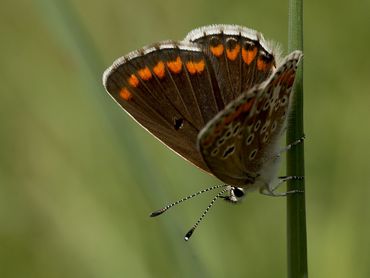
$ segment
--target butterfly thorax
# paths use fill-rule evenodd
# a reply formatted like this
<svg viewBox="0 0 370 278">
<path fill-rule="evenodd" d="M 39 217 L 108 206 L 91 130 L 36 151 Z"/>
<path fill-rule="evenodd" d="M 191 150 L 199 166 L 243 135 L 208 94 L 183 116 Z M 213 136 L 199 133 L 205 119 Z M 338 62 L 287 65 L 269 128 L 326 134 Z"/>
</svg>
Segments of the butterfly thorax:
<svg viewBox="0 0 370 278">
<path fill-rule="evenodd" d="M 279 169 L 280 161 L 280 156 L 276 156 L 272 159 L 271 159 L 265 163 L 255 178 L 247 177 L 245 184 L 237 185 L 227 185 L 227 196 L 224 197 L 225 200 L 234 203 L 238 203 L 242 201 L 245 197 L 247 193 L 252 192 L 257 190 L 261 190 L 265 189 L 269 191 L 273 189 L 276 182 L 277 173 Z"/>
</svg>

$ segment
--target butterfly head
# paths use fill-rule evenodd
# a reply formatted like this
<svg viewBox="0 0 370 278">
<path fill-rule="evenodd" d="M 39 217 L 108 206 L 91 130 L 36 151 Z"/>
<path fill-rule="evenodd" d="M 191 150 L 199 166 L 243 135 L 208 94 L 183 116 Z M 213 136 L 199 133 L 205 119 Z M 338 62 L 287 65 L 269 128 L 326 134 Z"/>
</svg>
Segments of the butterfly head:
<svg viewBox="0 0 370 278">
<path fill-rule="evenodd" d="M 244 188 L 240 187 L 231 186 L 227 186 L 227 196 L 223 196 L 220 198 L 222 198 L 226 201 L 235 204 L 240 203 L 245 197 L 246 196 L 246 192 Z"/>
</svg>

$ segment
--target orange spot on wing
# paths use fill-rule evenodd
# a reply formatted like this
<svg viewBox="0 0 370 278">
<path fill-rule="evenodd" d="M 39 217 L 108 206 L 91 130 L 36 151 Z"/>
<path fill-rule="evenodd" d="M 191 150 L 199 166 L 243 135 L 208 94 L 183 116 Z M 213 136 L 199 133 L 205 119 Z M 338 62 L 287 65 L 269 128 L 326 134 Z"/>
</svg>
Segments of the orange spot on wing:
<svg viewBox="0 0 370 278">
<path fill-rule="evenodd" d="M 252 109 L 252 105 L 254 101 L 254 99 L 251 99 L 251 100 L 247 102 L 242 105 L 242 110 L 243 112 L 247 112 L 250 111 L 251 107 Z"/>
<path fill-rule="evenodd" d="M 288 88 L 292 86 L 294 83 L 295 79 L 295 75 L 290 75 L 288 81 L 287 79 L 287 84 Z"/>
<path fill-rule="evenodd" d="M 232 61 L 234 61 L 237 57 L 240 51 L 240 45 L 238 44 L 232 49 L 226 49 L 226 52 L 227 58 L 231 60 Z"/>
<path fill-rule="evenodd" d="M 204 60 L 200 60 L 199 62 L 195 63 L 194 64 L 195 67 L 198 73 L 199 73 L 203 72 L 205 67 L 205 63 Z"/>
<path fill-rule="evenodd" d="M 208 137 L 203 140 L 203 145 L 204 147 L 208 147 L 210 144 L 211 146 L 211 144 L 213 140 L 213 136 L 209 135 Z"/>
<path fill-rule="evenodd" d="M 255 99 L 250 99 L 249 101 L 239 106 L 237 110 L 229 115 L 224 119 L 224 124 L 227 125 L 230 123 L 242 113 L 249 112 L 252 107 L 253 104 Z"/>
<path fill-rule="evenodd" d="M 127 101 L 130 101 L 133 97 L 132 93 L 126 88 L 125 87 L 121 89 L 119 95 L 121 98 Z"/>
<path fill-rule="evenodd" d="M 279 84 L 280 79 L 278 78 L 274 78 L 272 82 L 271 83 L 272 86 L 277 86 L 278 82 Z"/>
<path fill-rule="evenodd" d="M 211 52 L 214 56 L 218 57 L 222 55 L 224 50 L 224 46 L 221 44 L 220 44 L 216 46 L 210 46 L 210 50 Z"/>
<path fill-rule="evenodd" d="M 224 125 L 225 124 L 221 123 L 219 125 L 218 124 L 214 130 L 214 136 L 217 136 L 221 134 L 223 129 L 224 129 Z"/>
<path fill-rule="evenodd" d="M 284 85 L 288 85 L 287 82 L 288 84 L 290 79 L 293 75 L 293 81 L 294 79 L 294 71 L 291 69 L 289 70 L 288 71 L 284 73 L 278 78 L 277 79 L 279 83 Z"/>
<path fill-rule="evenodd" d="M 180 57 L 178 56 L 175 61 L 171 61 L 167 62 L 167 65 L 170 70 L 174 73 L 176 74 L 180 72 L 182 69 L 182 62 Z"/>
<path fill-rule="evenodd" d="M 292 69 L 288 70 L 281 78 L 281 83 L 287 86 L 288 88 L 292 86 L 294 82 L 295 76 L 295 71 Z"/>
<path fill-rule="evenodd" d="M 257 61 L 257 69 L 260 71 L 266 71 L 268 66 L 268 64 L 260 58 L 258 58 Z"/>
<path fill-rule="evenodd" d="M 255 58 L 257 54 L 257 47 L 252 48 L 254 49 L 247 50 L 243 48 L 242 51 L 242 57 L 244 62 L 248 65 L 252 63 L 252 62 Z"/>
<path fill-rule="evenodd" d="M 139 74 L 140 78 L 146 81 L 150 79 L 151 77 L 152 79 L 152 75 L 148 67 L 144 67 L 146 68 L 140 69 L 138 72 L 138 76 Z"/>
<path fill-rule="evenodd" d="M 129 79 L 128 81 L 131 86 L 136 87 L 138 86 L 139 82 L 138 78 L 133 74 L 132 74 Z"/>
<path fill-rule="evenodd" d="M 164 77 L 165 73 L 165 66 L 163 62 L 161 61 L 159 61 L 156 65 L 155 67 L 154 65 L 153 71 L 156 76 L 161 79 L 162 78 Z"/>
<path fill-rule="evenodd" d="M 197 71 L 193 62 L 190 61 L 186 63 L 187 70 L 188 70 L 191 75 L 192 73 L 192 75 L 196 73 Z"/>
<path fill-rule="evenodd" d="M 186 66 L 189 72 L 189 73 L 193 75 L 193 74 L 197 73 L 199 74 L 203 72 L 205 67 L 205 63 L 204 60 L 202 60 L 198 62 L 194 62 L 190 61 L 186 63 Z"/>
</svg>

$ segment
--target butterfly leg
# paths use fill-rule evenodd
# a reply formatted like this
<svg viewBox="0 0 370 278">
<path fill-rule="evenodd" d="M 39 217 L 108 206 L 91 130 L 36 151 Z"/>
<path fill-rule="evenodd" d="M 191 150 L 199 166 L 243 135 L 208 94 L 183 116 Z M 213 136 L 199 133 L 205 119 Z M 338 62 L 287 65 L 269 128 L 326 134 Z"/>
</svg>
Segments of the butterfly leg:
<svg viewBox="0 0 370 278">
<path fill-rule="evenodd" d="M 292 147 L 297 145 L 303 143 L 304 139 L 305 139 L 305 135 L 302 136 L 302 137 L 291 143 L 284 148 L 280 150 L 280 152 L 278 154 L 279 157 L 282 153 L 286 152 L 292 148 Z"/>
<path fill-rule="evenodd" d="M 283 148 L 278 152 L 269 157 L 265 158 L 264 163 L 266 163 L 270 161 L 274 161 L 281 158 L 281 155 L 291 149 L 292 147 L 297 145 L 303 142 L 305 138 L 304 134 L 300 139 L 298 139 L 290 144 Z"/>
<path fill-rule="evenodd" d="M 267 184 L 265 187 L 260 188 L 260 193 L 264 195 L 276 197 L 286 196 L 289 194 L 299 193 L 303 193 L 303 191 L 301 190 L 292 190 L 284 192 L 276 192 L 275 190 L 283 183 L 289 180 L 301 180 L 305 178 L 301 176 L 282 176 L 280 177 L 279 178 L 279 182 L 275 185 L 273 187 L 269 187 Z"/>
</svg>

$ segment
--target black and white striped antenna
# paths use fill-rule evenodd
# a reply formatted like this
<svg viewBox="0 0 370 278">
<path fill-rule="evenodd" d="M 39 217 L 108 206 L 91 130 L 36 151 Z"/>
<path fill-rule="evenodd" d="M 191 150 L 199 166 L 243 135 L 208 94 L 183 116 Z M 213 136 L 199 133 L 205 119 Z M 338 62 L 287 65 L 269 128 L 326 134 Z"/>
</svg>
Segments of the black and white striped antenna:
<svg viewBox="0 0 370 278">
<path fill-rule="evenodd" d="M 201 194 L 210 191 L 223 187 L 226 187 L 215 196 L 212 200 L 208 206 L 204 211 L 201 216 L 193 226 L 186 234 L 184 238 L 186 242 L 187 241 L 188 241 L 191 236 L 196 228 L 208 212 L 218 198 L 222 197 L 223 194 L 228 191 L 227 185 L 217 185 L 209 188 L 204 189 L 200 191 L 190 195 L 170 204 L 160 209 L 155 211 L 150 214 L 150 217 L 155 217 L 160 215 L 165 212 L 172 207 L 183 202 Z"/>
<path fill-rule="evenodd" d="M 186 233 L 185 238 L 184 236 L 185 241 L 188 241 L 199 224 L 203 219 L 208 212 L 211 207 L 212 207 L 216 200 L 222 196 L 226 191 L 227 193 L 228 188 L 225 188 L 217 194 L 213 199 L 208 206 L 204 211 L 200 217 L 190 230 Z"/>
</svg>

